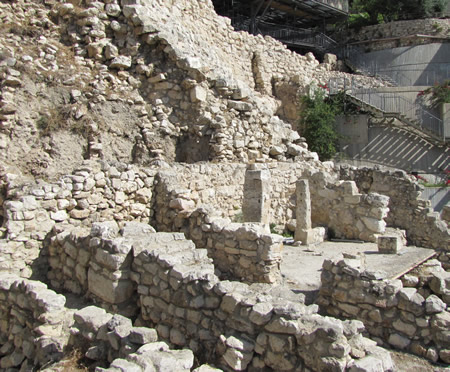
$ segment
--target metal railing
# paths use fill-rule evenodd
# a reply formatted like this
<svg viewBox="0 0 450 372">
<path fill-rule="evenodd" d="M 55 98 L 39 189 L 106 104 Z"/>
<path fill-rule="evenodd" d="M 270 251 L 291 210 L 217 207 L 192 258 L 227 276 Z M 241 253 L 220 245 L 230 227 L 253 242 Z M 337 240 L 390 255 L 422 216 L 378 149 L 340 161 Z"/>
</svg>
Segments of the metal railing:
<svg viewBox="0 0 450 372">
<path fill-rule="evenodd" d="M 392 68 L 390 65 L 381 63 L 378 61 L 367 61 L 361 60 L 360 56 L 364 55 L 365 53 L 363 48 L 353 45 L 347 45 L 338 57 L 345 60 L 350 66 L 350 67 L 364 75 L 376 77 L 391 83 L 392 85 L 401 86 L 414 86 L 421 85 L 428 86 L 444 80 L 450 79 L 450 64 L 446 64 L 443 69 L 435 70 L 416 69 L 403 65 L 401 70 Z M 409 72 L 417 76 L 417 79 L 414 80 L 405 74 Z"/>
<path fill-rule="evenodd" d="M 266 23 L 259 23 L 258 26 L 257 32 L 265 36 L 270 36 L 284 43 L 289 43 L 299 45 L 299 46 L 304 45 L 312 46 L 321 50 L 329 50 L 337 47 L 338 44 L 331 38 L 320 32 L 314 30 L 294 28 L 286 26 L 282 28 L 279 26 Z"/>
<path fill-rule="evenodd" d="M 316 1 L 327 5 L 336 9 L 342 10 L 343 11 L 347 13 L 349 11 L 349 7 L 348 0 L 316 0 Z"/>
<path fill-rule="evenodd" d="M 340 78 L 332 78 L 328 84 L 330 94 L 336 94 L 341 91 L 350 96 L 380 111 L 385 115 L 394 116 L 406 124 L 411 125 L 423 131 L 432 133 L 441 140 L 445 140 L 444 129 L 444 121 L 432 114 L 421 105 L 409 100 L 398 94 L 394 93 L 382 94 L 376 91 L 372 88 L 368 88 L 354 78 L 350 79 Z"/>
</svg>

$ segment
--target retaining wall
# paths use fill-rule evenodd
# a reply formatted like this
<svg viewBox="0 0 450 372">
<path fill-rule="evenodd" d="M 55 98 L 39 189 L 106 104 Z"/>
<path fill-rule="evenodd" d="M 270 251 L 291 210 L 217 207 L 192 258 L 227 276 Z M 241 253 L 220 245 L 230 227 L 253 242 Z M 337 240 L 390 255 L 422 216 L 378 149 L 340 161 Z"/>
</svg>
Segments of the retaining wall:
<svg viewBox="0 0 450 372">
<path fill-rule="evenodd" d="M 64 348 L 68 341 L 69 335 L 68 330 L 72 323 L 72 312 L 65 307 L 66 298 L 47 288 L 44 283 L 25 279 L 12 275 L 0 273 L 0 338 L 2 346 L 0 352 L 0 368 L 3 370 L 24 368 L 24 370 L 35 368 L 62 357 Z"/>
<path fill-rule="evenodd" d="M 450 363 L 450 341 L 449 336 L 450 312 L 446 310 L 450 301 L 450 292 L 448 288 L 450 281 L 450 273 L 443 270 L 438 261 L 428 263 L 428 277 L 420 276 L 414 277 L 408 276 L 403 279 L 405 287 L 400 279 L 385 279 L 383 273 L 366 270 L 363 258 L 325 260 L 321 277 L 322 283 L 318 302 L 323 310 L 329 315 L 360 320 L 364 323 L 372 338 L 384 344 L 428 358 L 435 362 L 439 359 L 446 363 Z"/>
</svg>

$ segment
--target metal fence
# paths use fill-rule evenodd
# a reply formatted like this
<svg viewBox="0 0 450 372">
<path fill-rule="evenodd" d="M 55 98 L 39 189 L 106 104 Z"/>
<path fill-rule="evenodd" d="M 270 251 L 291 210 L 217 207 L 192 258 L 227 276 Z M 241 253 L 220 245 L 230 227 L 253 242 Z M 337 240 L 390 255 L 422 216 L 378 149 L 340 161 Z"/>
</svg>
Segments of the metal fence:
<svg viewBox="0 0 450 372">
<path fill-rule="evenodd" d="M 260 22 L 258 25 L 257 32 L 265 36 L 268 35 L 282 42 L 301 46 L 302 45 L 307 45 L 324 51 L 336 48 L 338 45 L 333 39 L 320 32 L 308 29 L 302 29 L 285 26 L 281 28 L 279 25 L 274 25 Z"/>
</svg>

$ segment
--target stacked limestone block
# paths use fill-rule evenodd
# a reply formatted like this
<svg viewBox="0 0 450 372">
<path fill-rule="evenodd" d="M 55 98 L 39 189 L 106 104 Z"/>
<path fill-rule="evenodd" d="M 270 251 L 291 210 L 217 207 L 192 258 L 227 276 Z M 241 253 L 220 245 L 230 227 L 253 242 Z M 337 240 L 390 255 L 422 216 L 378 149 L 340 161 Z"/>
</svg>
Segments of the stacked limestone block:
<svg viewBox="0 0 450 372">
<path fill-rule="evenodd" d="M 330 236 L 339 238 L 352 239 L 375 242 L 378 236 L 384 233 L 387 223 L 383 220 L 387 217 L 389 210 L 389 197 L 375 193 L 370 193 L 366 194 L 359 191 L 355 182 L 337 180 L 335 176 L 331 173 L 314 170 L 305 169 L 302 178 L 308 180 L 311 199 L 311 219 L 314 226 L 324 226 L 328 227 Z M 295 221 L 291 221 L 290 224 L 295 226 Z"/>
<path fill-rule="evenodd" d="M 67 342 L 69 336 L 68 329 L 71 324 L 72 312 L 65 308 L 65 297 L 57 294 L 53 291 L 48 289 L 44 283 L 25 279 L 7 274 L 0 274 L 0 335 L 2 347 L 0 349 L 0 366 L 2 370 L 18 369 L 28 370 L 32 368 L 42 366 L 49 362 L 60 359 L 63 354 L 63 349 Z"/>
<path fill-rule="evenodd" d="M 338 260 L 326 260 L 323 265 L 319 303 L 322 309 L 330 315 L 361 320 L 372 337 L 381 343 L 414 353 L 432 360 L 450 363 L 450 340 L 448 331 L 450 324 L 450 314 L 447 310 L 450 298 L 449 289 L 450 279 L 448 273 L 444 271 L 437 260 L 433 260 L 435 268 L 425 281 L 427 288 L 419 288 L 420 277 L 415 279 L 407 278 L 403 281 L 408 287 L 404 286 L 401 280 L 384 279 L 384 272 L 375 272 L 367 270 L 362 258 Z M 412 281 L 417 288 L 410 286 Z"/>
<path fill-rule="evenodd" d="M 51 230 L 54 224 L 64 223 L 76 226 L 83 225 L 90 225 L 91 222 L 109 220 L 113 219 L 119 222 L 128 220 L 149 221 L 151 214 L 151 205 L 154 170 L 146 169 L 138 170 L 135 166 L 118 163 L 115 167 L 100 161 L 86 161 L 83 165 L 76 169 L 72 174 L 64 176 L 57 182 L 32 184 L 22 183 L 19 188 L 16 181 L 7 184 L 8 191 L 7 198 L 4 202 L 6 237 L 12 240 L 27 242 L 32 239 L 42 241 Z"/>
<path fill-rule="evenodd" d="M 39 249 L 29 249 L 25 243 L 21 242 L 11 241 L 4 239 L 0 240 L 0 271 L 2 272 L 13 273 L 25 278 L 29 278 L 32 274 L 31 266 L 39 254 Z"/>
<path fill-rule="evenodd" d="M 71 329 L 71 333 L 75 338 L 70 342 L 81 348 L 85 351 L 85 356 L 92 360 L 99 361 L 105 361 L 110 363 L 117 358 L 124 358 L 135 352 L 143 345 L 158 341 L 157 333 L 154 329 L 143 327 L 134 327 L 130 319 L 120 315 L 108 313 L 103 309 L 94 306 L 90 306 L 77 311 L 74 315 L 75 324 Z"/>
<path fill-rule="evenodd" d="M 249 282 L 275 283 L 280 281 L 280 268 L 282 245 L 282 237 L 271 234 L 262 225 L 252 224 L 232 223 L 229 218 L 221 218 L 217 202 L 211 206 L 205 205 L 199 208 L 194 207 L 200 200 L 192 198 L 192 190 L 178 186 L 179 179 L 173 172 L 161 172 L 157 178 L 157 184 L 155 188 L 156 199 L 155 206 L 156 225 L 160 231 L 178 231 L 182 232 L 195 243 L 197 248 L 206 248 L 215 265 L 226 277 Z M 204 168 L 209 169 L 206 164 Z"/>
<path fill-rule="evenodd" d="M 141 106 L 136 124 L 140 130 L 136 151 L 148 152 L 171 161 L 178 157 L 181 161 L 236 160 L 243 161 L 275 158 L 279 160 L 293 159 L 317 161 L 317 155 L 308 151 L 304 140 L 285 122 L 278 117 L 278 113 L 297 113 L 298 106 L 296 91 L 290 101 L 282 100 L 283 109 L 272 95 L 272 80 L 285 76 L 296 81 L 301 90 L 315 79 L 325 84 L 328 79 L 339 73 L 331 72 L 331 64 L 320 65 L 311 53 L 305 57 L 290 51 L 282 44 L 272 39 L 235 32 L 227 18 L 217 17 L 212 3 L 184 0 L 173 3 L 159 2 L 112 4 L 101 2 L 88 4 L 86 8 L 77 8 L 68 3 L 55 6 L 54 15 L 59 18 L 63 29 L 63 37 L 75 44 L 76 58 L 88 65 L 96 66 L 101 72 L 94 87 L 103 95 L 82 97 L 81 101 L 100 103 L 121 98 L 104 87 L 120 86 L 124 97 Z M 154 138 L 170 136 L 169 147 Z M 177 148 L 177 140 L 187 145 L 192 151 Z M 283 115 L 294 122 L 292 115 Z M 121 80 L 130 82 L 124 85 Z"/>
<path fill-rule="evenodd" d="M 131 251 L 132 247 L 132 242 L 125 237 L 118 237 L 118 225 L 114 222 L 109 223 L 93 224 L 91 231 L 91 237 L 89 245 L 91 250 L 91 259 L 89 263 L 88 278 L 88 289 L 91 296 L 106 304 L 117 305 L 129 301 L 135 291 L 135 286 L 131 279 L 131 273 L 130 271 L 132 259 Z"/>
<path fill-rule="evenodd" d="M 199 39 L 198 21 L 199 12 L 203 14 L 202 19 L 212 21 L 210 26 L 215 27 L 219 23 L 222 32 L 231 40 L 234 33 L 230 25 L 215 15 L 212 4 L 192 2 L 170 4 L 164 3 L 114 4 L 114 11 L 110 11 L 112 5 L 97 1 L 96 6 L 90 6 L 86 9 L 75 9 L 66 3 L 55 10 L 63 20 L 66 38 L 78 41 L 77 55 L 87 57 L 114 76 L 126 77 L 132 82 L 129 87 L 125 87 L 123 94 L 131 96 L 134 88 L 141 88 L 141 103 L 147 102 L 152 109 L 148 112 L 144 106 L 138 125 L 141 130 L 138 149 L 174 160 L 176 156 L 174 149 L 165 152 L 164 144 L 155 142 L 155 137 L 168 135 L 196 148 L 192 153 L 184 152 L 180 157 L 195 161 L 212 159 L 223 160 L 238 159 L 242 161 L 259 158 L 269 159 L 269 150 L 272 143 L 278 144 L 283 142 L 282 134 L 288 132 L 294 135 L 289 125 L 279 120 L 274 115 L 277 110 L 277 103 L 271 98 L 256 97 L 247 84 L 232 77 L 235 73 L 244 77 L 239 71 L 225 71 L 222 67 L 224 59 L 213 52 L 217 43 L 208 44 L 211 33 L 202 31 L 203 36 Z M 250 65 L 252 60 L 249 54 L 245 75 L 253 81 Z M 103 76 L 104 85 L 109 85 L 109 76 Z M 167 17 L 172 27 L 167 29 Z M 303 58 L 299 57 L 299 62 L 304 62 Z M 294 141 L 300 140 L 298 134 Z"/>
<path fill-rule="evenodd" d="M 58 238 L 52 237 L 51 245 L 59 254 L 62 250 L 56 247 L 74 226 L 89 226 L 93 222 L 113 219 L 121 225 L 130 220 L 149 221 L 152 211 L 152 193 L 155 170 L 141 169 L 119 163 L 113 166 L 97 161 L 87 161 L 70 175 L 63 176 L 57 183 L 30 183 L 16 175 L 7 173 L 1 176 L 5 184 L 6 194 L 3 202 L 5 239 L 0 244 L 2 254 L 0 265 L 1 271 L 16 272 L 25 277 L 29 277 L 33 272 L 37 274 L 46 270 L 42 263 L 42 258 L 47 255 L 47 250 L 41 250 L 45 239 L 51 235 L 62 233 Z M 61 257 L 52 251 L 48 254 L 52 255 L 52 267 L 57 269 L 57 261 L 65 260 L 68 254 L 67 263 L 63 262 L 61 267 L 66 266 L 66 277 L 75 276 L 73 259 L 84 267 L 88 258 L 70 248 L 66 248 Z M 77 289 L 71 283 L 73 293 L 79 293 L 83 285 Z M 77 275 L 82 275 L 80 266 L 77 270 Z"/>
<path fill-rule="evenodd" d="M 65 206 L 68 221 L 72 224 L 80 224 L 80 221 L 101 221 L 113 219 L 117 221 L 128 220 L 141 220 L 148 221 L 150 214 L 150 204 L 152 193 L 150 188 L 153 183 L 152 173 L 144 169 L 140 171 L 132 165 L 118 164 L 114 166 L 99 162 L 91 161 L 74 171 L 72 175 L 62 178 L 70 192 L 66 201 L 62 201 L 55 207 L 60 207 L 58 212 L 62 214 Z"/>
<path fill-rule="evenodd" d="M 132 266 L 138 286 L 142 322 L 155 324 L 159 335 L 173 344 L 183 347 L 187 346 L 195 352 L 206 356 L 215 349 L 224 367 L 234 370 L 256 370 L 268 367 L 285 371 L 303 370 L 307 367 L 316 370 L 331 368 L 342 370 L 346 368 L 357 368 L 370 360 L 375 361 L 381 370 L 391 370 L 393 366 L 388 355 L 375 347 L 373 343 L 361 337 L 361 322 L 343 322 L 315 314 L 317 307 L 304 305 L 273 297 L 266 292 L 253 289 L 246 284 L 225 281 L 221 283 L 214 273 L 214 268 L 204 251 L 195 251 L 176 234 L 158 233 L 142 239 L 133 246 L 134 261 Z M 351 355 L 358 355 L 359 360 L 352 360 Z"/>
<path fill-rule="evenodd" d="M 389 205 L 389 214 L 386 221 L 389 226 L 395 227 L 406 230 L 408 242 L 413 245 L 436 249 L 439 253 L 439 259 L 443 264 L 445 269 L 450 267 L 450 232 L 446 223 L 440 218 L 439 214 L 433 211 L 429 200 L 424 200 L 420 198 L 422 188 L 412 176 L 408 176 L 404 171 L 384 171 L 368 168 L 340 167 L 340 174 L 342 179 L 354 180 L 360 191 L 366 193 L 373 192 L 385 195 L 390 198 Z"/>
<path fill-rule="evenodd" d="M 205 247 L 208 252 L 208 256 L 212 258 L 217 268 L 223 272 L 226 277 L 250 283 L 276 283 L 281 281 L 280 267 L 282 256 L 283 236 L 272 234 L 268 231 L 268 226 L 255 223 L 231 223 L 230 219 L 214 217 L 212 211 L 205 208 L 199 208 L 189 215 L 189 232 L 188 237 L 192 239 L 197 247 Z"/>
<path fill-rule="evenodd" d="M 449 27 L 448 23 L 445 19 L 433 18 L 427 19 L 391 22 L 384 24 L 364 27 L 356 32 L 351 32 L 348 38 L 354 41 L 364 41 L 380 39 L 389 39 L 384 41 L 379 41 L 370 45 L 371 50 L 381 50 L 395 48 L 402 46 L 420 45 L 428 42 L 426 38 L 419 38 L 415 40 L 407 37 L 414 35 L 430 35 L 439 39 L 439 37 L 445 38 L 448 35 Z M 436 38 L 431 38 L 430 42 L 435 42 Z M 404 37 L 404 40 L 398 40 L 399 37 Z"/>
<path fill-rule="evenodd" d="M 194 361 L 194 356 L 191 350 L 171 350 L 168 344 L 159 340 L 156 330 L 152 328 L 133 326 L 130 319 L 120 315 L 113 315 L 96 306 L 88 306 L 74 313 L 74 324 L 70 331 L 72 336 L 70 345 L 82 349 L 87 358 L 102 366 L 110 366 L 106 368 L 97 367 L 95 371 L 140 371 L 144 370 L 159 371 L 191 371 Z M 201 367 L 207 370 L 207 365 Z M 210 371 L 217 370 L 211 367 Z"/>
<path fill-rule="evenodd" d="M 55 231 L 55 235 L 51 237 L 50 243 L 48 247 L 48 259 L 49 269 L 47 276 L 51 286 L 59 291 L 64 290 L 80 295 L 86 293 L 88 287 L 87 276 L 91 254 L 89 246 L 90 235 L 90 229 L 79 227 L 72 227 L 71 229 L 67 228 L 60 232 Z"/>
<path fill-rule="evenodd" d="M 243 188 L 246 165 L 237 163 L 222 164 L 210 163 L 202 164 L 173 164 L 170 170 L 166 169 L 160 171 L 157 176 L 157 182 L 155 186 L 155 211 L 154 218 L 160 231 L 169 231 L 175 222 L 173 218 L 169 219 L 168 212 L 172 201 L 172 209 L 187 210 L 193 207 L 207 204 L 215 207 L 217 213 L 224 217 L 236 218 L 236 214 L 242 213 Z M 295 163 L 288 163 L 293 167 Z"/>
<path fill-rule="evenodd" d="M 210 359 L 219 358 L 224 368 L 236 370 L 257 370 L 267 367 L 289 371 L 330 369 L 358 371 L 360 367 L 374 362 L 383 371 L 394 370 L 389 355 L 361 336 L 362 324 L 358 322 L 345 322 L 317 315 L 317 305 L 308 306 L 272 295 L 265 287 L 260 285 L 253 287 L 237 282 L 219 281 L 206 250 L 198 249 L 180 233 L 153 233 L 148 225 L 137 223 L 125 225 L 118 236 L 116 223 L 94 224 L 90 247 L 102 250 L 104 262 L 112 263 L 123 262 L 118 266 L 103 265 L 102 270 L 103 280 L 111 283 L 112 277 L 120 281 L 122 277 L 128 277 L 135 283 L 138 297 L 137 302 L 133 291 L 122 303 L 139 314 L 139 325 L 154 325 L 160 337 L 180 347 L 188 347 L 199 355 L 211 355 Z M 116 342 L 113 350 L 133 353 L 135 349 L 126 342 L 119 341 L 123 331 L 127 334 L 130 323 L 120 316 L 120 326 L 108 332 L 108 342 Z M 120 252 L 108 251 L 109 247 L 125 247 L 129 250 L 124 259 Z M 91 291 L 89 279 L 87 297 L 98 301 L 99 297 Z M 90 352 L 92 356 L 102 355 L 100 349 L 94 347 Z M 91 263 L 98 266 L 97 253 L 91 255 Z M 89 331 L 80 333 L 93 340 L 95 335 Z M 108 287 L 113 295 L 120 285 Z M 111 307 L 107 300 L 100 305 Z M 113 318 L 107 317 L 105 323 Z"/>
<path fill-rule="evenodd" d="M 40 247 L 47 234 L 52 228 L 55 222 L 50 218 L 50 214 L 41 204 L 43 198 L 37 190 L 29 186 L 29 181 L 15 174 L 3 172 L 0 172 L 0 176 L 2 187 L 1 207 L 2 211 L 2 232 L 0 233 L 5 239 L 0 241 L 0 271 L 14 273 L 24 277 L 30 277 L 32 274 L 32 267 L 36 267 L 40 265 L 37 260 L 40 254 Z"/>
<path fill-rule="evenodd" d="M 117 359 L 112 362 L 109 368 L 97 368 L 97 372 L 137 371 L 153 371 L 168 372 L 173 371 L 186 372 L 190 372 L 194 362 L 194 356 L 191 350 L 170 350 L 168 345 L 163 342 L 153 342 L 140 347 L 135 353 L 129 355 L 124 359 Z M 214 372 L 220 370 L 206 366 L 206 371 Z"/>
<path fill-rule="evenodd" d="M 328 216 L 329 220 L 328 227 L 335 232 L 335 236 L 339 238 L 356 239 L 375 242 L 378 236 L 385 232 L 386 224 L 384 220 L 387 216 L 389 211 L 389 197 L 375 193 L 365 194 L 361 194 L 358 190 L 355 183 L 350 181 L 339 181 L 334 187 L 330 185 L 326 189 L 317 191 L 319 195 L 329 202 Z"/>
</svg>

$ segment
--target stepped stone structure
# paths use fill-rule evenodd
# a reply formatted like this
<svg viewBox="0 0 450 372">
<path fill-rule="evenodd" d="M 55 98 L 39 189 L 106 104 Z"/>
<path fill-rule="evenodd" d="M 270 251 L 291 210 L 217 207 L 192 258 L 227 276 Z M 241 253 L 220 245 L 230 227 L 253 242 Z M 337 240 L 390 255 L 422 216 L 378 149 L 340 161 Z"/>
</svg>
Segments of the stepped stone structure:
<svg viewBox="0 0 450 372">
<path fill-rule="evenodd" d="M 0 254 L 0 368 L 7 371 L 39 369 L 61 360 L 74 347 L 99 371 L 218 371 L 396 371 L 386 344 L 447 363 L 449 236 L 448 226 L 419 197 L 419 184 L 403 172 L 336 167 L 332 162 L 321 162 L 295 128 L 301 95 L 334 77 L 351 80 L 352 75 L 334 70 L 336 60 L 329 55 L 321 65 L 312 54 L 297 55 L 275 40 L 233 31 L 229 20 L 215 14 L 211 0 L 143 0 L 0 3 L 4 47 L 0 47 Z M 281 271 L 286 234 L 293 233 L 313 250 L 311 235 L 374 243 L 385 235 L 387 225 L 405 230 L 409 242 L 430 249 L 437 261 L 425 263 L 417 273 L 394 280 L 366 272 L 356 258 L 324 263 L 323 286 L 318 303 L 307 303 L 304 296 L 288 288 Z M 382 86 L 382 81 L 360 76 L 365 85 Z M 374 325 L 380 319 L 388 328 L 380 335 Z"/>
</svg>

